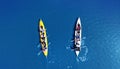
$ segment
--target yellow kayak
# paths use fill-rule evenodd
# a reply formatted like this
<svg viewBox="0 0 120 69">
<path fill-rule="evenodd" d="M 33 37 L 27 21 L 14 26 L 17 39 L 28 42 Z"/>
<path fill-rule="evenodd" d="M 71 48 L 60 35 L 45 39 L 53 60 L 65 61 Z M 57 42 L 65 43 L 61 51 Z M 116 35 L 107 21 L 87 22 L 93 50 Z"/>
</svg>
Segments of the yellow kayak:
<svg viewBox="0 0 120 69">
<path fill-rule="evenodd" d="M 42 47 L 42 50 L 45 56 L 47 57 L 48 53 L 48 43 L 46 31 L 43 21 L 40 19 L 39 23 L 39 27 L 40 33 L 39 31 L 40 39 L 40 43 Z M 42 31 L 41 32 L 41 30 L 42 30 Z"/>
</svg>

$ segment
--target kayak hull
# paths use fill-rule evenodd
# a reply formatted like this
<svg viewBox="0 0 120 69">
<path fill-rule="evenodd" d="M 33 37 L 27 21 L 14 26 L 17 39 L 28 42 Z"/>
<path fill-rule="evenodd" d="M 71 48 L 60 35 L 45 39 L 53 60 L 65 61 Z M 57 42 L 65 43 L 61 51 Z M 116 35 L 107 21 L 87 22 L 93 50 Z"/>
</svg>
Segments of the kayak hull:
<svg viewBox="0 0 120 69">
<path fill-rule="evenodd" d="M 75 52 L 76 56 L 79 56 L 79 54 L 81 50 L 81 38 L 82 34 L 81 36 L 82 32 L 81 21 L 79 17 L 77 20 L 76 27 L 74 28 L 77 28 L 78 24 L 80 25 L 80 29 L 78 30 L 75 29 L 75 36 L 77 35 L 76 32 L 77 31 L 79 31 L 79 35 L 78 33 L 79 38 L 78 42 L 76 41 L 75 42 L 75 48 L 76 46 Z M 76 45 L 76 42 L 79 44 L 80 45 Z M 76 40 L 76 36 L 75 38 L 75 40 Z"/>
<path fill-rule="evenodd" d="M 44 45 L 41 42 L 42 50 L 44 55 L 47 57 L 48 56 L 48 39 L 47 38 L 46 30 L 44 24 L 42 20 L 39 21 L 39 30 L 41 26 L 43 26 L 43 30 L 44 30 L 45 44 L 46 45 L 46 49 L 44 49 Z M 40 42 L 43 40 L 41 39 L 41 32 L 39 32 L 39 35 L 40 35 Z M 44 50 L 43 49 L 44 49 Z"/>
</svg>

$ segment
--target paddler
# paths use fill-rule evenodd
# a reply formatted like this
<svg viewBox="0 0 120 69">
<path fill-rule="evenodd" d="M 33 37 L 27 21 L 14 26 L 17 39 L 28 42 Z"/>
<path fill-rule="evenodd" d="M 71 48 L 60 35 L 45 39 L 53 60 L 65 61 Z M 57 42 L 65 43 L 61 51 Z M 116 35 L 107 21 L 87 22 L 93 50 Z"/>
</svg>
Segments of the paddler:
<svg viewBox="0 0 120 69">
<path fill-rule="evenodd" d="M 78 24 L 76 28 L 76 30 L 78 30 L 79 32 L 80 28 L 80 24 Z"/>
<path fill-rule="evenodd" d="M 40 33 L 41 39 L 41 43 L 43 47 L 42 49 L 45 50 L 46 48 L 45 38 L 44 34 L 45 36 L 43 26 L 40 26 L 40 31 L 41 35 Z"/>
<path fill-rule="evenodd" d="M 41 27 L 39 28 L 41 33 L 45 33 L 44 32 L 43 26 L 39 26 Z"/>
</svg>

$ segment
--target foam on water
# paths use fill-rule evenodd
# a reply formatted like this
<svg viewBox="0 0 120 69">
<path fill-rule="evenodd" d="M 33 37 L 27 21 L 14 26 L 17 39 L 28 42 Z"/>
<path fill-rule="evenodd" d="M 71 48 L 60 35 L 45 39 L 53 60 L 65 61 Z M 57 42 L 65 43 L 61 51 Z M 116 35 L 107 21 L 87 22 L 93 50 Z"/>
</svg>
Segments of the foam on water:
<svg viewBox="0 0 120 69">
<path fill-rule="evenodd" d="M 79 61 L 84 62 L 87 60 L 88 49 L 86 45 L 85 47 L 85 41 L 86 37 L 84 37 L 82 38 L 81 49 L 80 54 L 77 58 L 77 62 L 81 62 Z"/>
<path fill-rule="evenodd" d="M 72 65 L 68 65 L 67 68 L 68 69 L 72 69 Z"/>
<path fill-rule="evenodd" d="M 41 56 L 40 55 L 42 52 L 43 51 L 39 51 L 37 54 L 37 56 Z"/>
<path fill-rule="evenodd" d="M 87 59 L 88 49 L 86 45 L 85 47 L 85 41 L 86 37 L 83 37 L 82 40 L 81 46 L 81 50 L 79 55 L 80 56 L 76 57 L 76 61 L 79 62 L 85 62 Z M 72 44 L 71 46 L 71 42 L 70 45 L 69 45 L 65 48 L 68 50 L 74 51 L 71 49 Z M 73 41 L 72 40 L 72 42 L 73 42 Z"/>
<path fill-rule="evenodd" d="M 39 45 L 38 43 L 37 48 L 40 48 L 40 44 Z"/>
</svg>

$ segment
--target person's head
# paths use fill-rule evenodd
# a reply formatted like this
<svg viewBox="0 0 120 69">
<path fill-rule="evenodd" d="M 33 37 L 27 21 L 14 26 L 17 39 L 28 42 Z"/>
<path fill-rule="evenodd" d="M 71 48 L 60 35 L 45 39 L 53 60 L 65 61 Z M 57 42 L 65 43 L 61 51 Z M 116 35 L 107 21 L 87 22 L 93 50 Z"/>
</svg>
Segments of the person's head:
<svg viewBox="0 0 120 69">
<path fill-rule="evenodd" d="M 39 26 L 41 27 L 42 30 L 43 28 L 43 26 Z"/>
<path fill-rule="evenodd" d="M 41 41 L 41 44 L 43 44 L 43 41 Z"/>
<path fill-rule="evenodd" d="M 42 33 L 42 31 L 39 32 Z"/>
<path fill-rule="evenodd" d="M 76 46 L 77 45 L 80 43 L 76 42 Z"/>
<path fill-rule="evenodd" d="M 44 35 L 44 32 L 41 34 Z"/>
<path fill-rule="evenodd" d="M 45 46 L 45 42 L 43 42 L 44 47 Z"/>
</svg>

